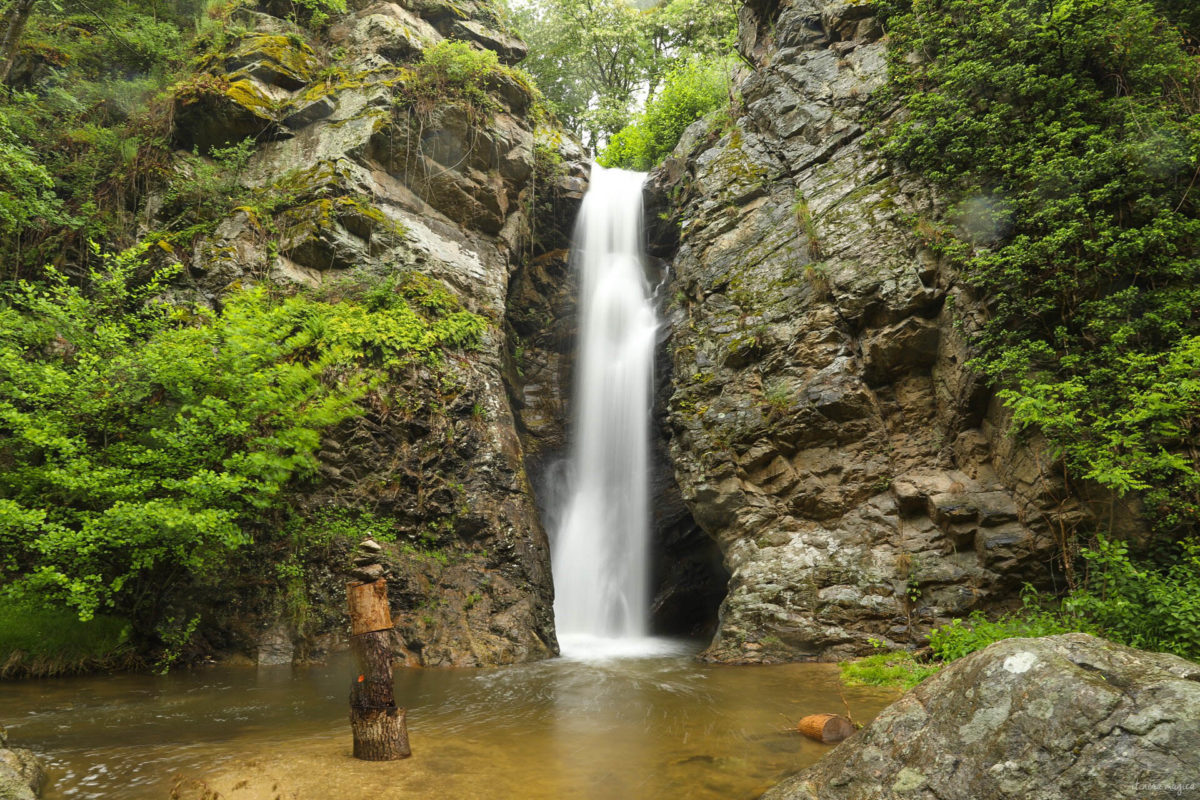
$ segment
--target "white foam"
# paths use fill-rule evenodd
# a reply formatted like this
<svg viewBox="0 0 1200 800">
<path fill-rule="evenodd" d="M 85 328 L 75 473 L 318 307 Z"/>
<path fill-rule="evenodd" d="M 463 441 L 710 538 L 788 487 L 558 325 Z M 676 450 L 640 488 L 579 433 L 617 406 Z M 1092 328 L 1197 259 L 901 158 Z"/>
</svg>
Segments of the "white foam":
<svg viewBox="0 0 1200 800">
<path fill-rule="evenodd" d="M 675 639 L 656 637 L 637 637 L 613 638 L 582 634 L 568 634 L 558 636 L 562 658 L 575 661 L 606 661 L 622 659 L 637 659 L 687 655 L 692 649 L 692 645 L 688 642 Z"/>
</svg>

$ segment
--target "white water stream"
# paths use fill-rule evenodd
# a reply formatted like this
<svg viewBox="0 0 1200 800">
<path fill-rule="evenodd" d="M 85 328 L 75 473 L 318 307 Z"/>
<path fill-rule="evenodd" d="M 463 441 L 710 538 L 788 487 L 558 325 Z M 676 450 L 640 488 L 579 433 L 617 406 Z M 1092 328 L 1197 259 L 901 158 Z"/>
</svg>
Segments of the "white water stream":
<svg viewBox="0 0 1200 800">
<path fill-rule="evenodd" d="M 577 224 L 572 259 L 580 279 L 578 344 L 569 494 L 553 544 L 552 564 L 556 595 L 555 614 L 561 650 L 568 657 L 640 655 L 661 652 L 665 642 L 648 638 L 650 594 L 649 437 L 655 339 L 657 321 L 643 262 L 642 191 L 645 174 L 594 166 Z"/>
</svg>

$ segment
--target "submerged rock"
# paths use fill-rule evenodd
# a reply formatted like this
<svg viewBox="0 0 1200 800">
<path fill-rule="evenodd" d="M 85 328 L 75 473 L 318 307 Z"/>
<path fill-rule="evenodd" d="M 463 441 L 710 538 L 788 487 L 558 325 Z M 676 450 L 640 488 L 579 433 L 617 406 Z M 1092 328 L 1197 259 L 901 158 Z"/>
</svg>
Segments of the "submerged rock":
<svg viewBox="0 0 1200 800">
<path fill-rule="evenodd" d="M 1084 634 L 1069 634 L 1038 639 L 1008 639 L 957 661 L 889 706 L 866 728 L 842 744 L 816 764 L 765 793 L 763 800 L 884 800 L 891 798 L 936 798 L 940 800 L 1061 800 L 1140 800 L 1153 797 L 1200 797 L 1200 666 L 1171 655 L 1141 652 Z"/>
</svg>

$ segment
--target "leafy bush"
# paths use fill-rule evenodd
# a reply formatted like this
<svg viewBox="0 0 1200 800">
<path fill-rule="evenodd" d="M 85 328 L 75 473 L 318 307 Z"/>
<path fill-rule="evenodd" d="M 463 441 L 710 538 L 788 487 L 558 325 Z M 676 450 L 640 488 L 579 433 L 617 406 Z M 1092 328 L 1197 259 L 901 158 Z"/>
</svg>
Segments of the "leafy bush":
<svg viewBox="0 0 1200 800">
<path fill-rule="evenodd" d="M 975 611 L 965 620 L 955 618 L 947 625 L 936 628 L 930 633 L 929 642 L 934 654 L 945 661 L 952 661 L 986 647 L 995 642 L 1010 638 L 1031 638 L 1078 631 L 1092 631 L 1090 625 L 1068 614 L 1045 609 L 1041 607 L 1037 593 L 1028 588 L 1022 595 L 1023 607 L 1020 611 L 1004 615 L 995 620 L 988 620 L 981 611 Z"/>
<path fill-rule="evenodd" d="M 952 257 L 990 310 L 975 363 L 999 386 L 1018 427 L 1042 430 L 1071 473 L 1119 492 L 1141 492 L 1148 517 L 1160 533 L 1171 539 L 1194 535 L 1200 514 L 1200 472 L 1194 455 L 1200 412 L 1200 317 L 1200 195 L 1193 186 L 1200 167 L 1200 63 L 1149 0 L 914 0 L 894 3 L 889 26 L 892 85 L 881 106 L 899 98 L 908 113 L 882 136 L 886 154 L 938 183 L 954 201 L 955 237 L 929 236 L 929 243 Z"/>
<path fill-rule="evenodd" d="M 444 349 L 474 346 L 486 328 L 483 319 L 460 309 L 445 289 L 419 276 L 399 276 L 388 287 L 356 296 L 346 287 L 337 302 L 324 302 L 303 293 L 277 299 L 263 287 L 229 294 L 219 312 L 157 300 L 167 276 L 162 272 L 145 275 L 144 247 L 115 256 L 103 256 L 86 293 L 60 277 L 45 285 L 17 283 L 0 299 L 0 526 L 0 582 L 11 596 L 56 600 L 75 609 L 82 621 L 106 607 L 130 618 L 144 634 L 153 628 L 172 595 L 220 577 L 232 553 L 251 542 L 286 507 L 286 489 L 315 472 L 322 430 L 360 412 L 356 400 L 384 371 L 418 363 L 437 364 Z"/>
<path fill-rule="evenodd" d="M 1164 567 L 1135 563 L 1130 559 L 1127 544 L 1100 537 L 1096 549 L 1084 549 L 1081 554 L 1091 564 L 1086 587 L 1073 593 L 1063 604 L 1072 613 L 1087 620 L 1108 638 L 1138 648 L 1168 652 L 1200 662 L 1200 543 L 1194 540 L 1180 545 L 1177 557 Z"/>
<path fill-rule="evenodd" d="M 63 221 L 60 202 L 52 191 L 53 179 L 29 147 L 14 134 L 4 117 L 0 115 L 0 238 L 6 239 L 13 236 L 38 219 L 48 223 L 55 223 Z"/>
<path fill-rule="evenodd" d="M 648 102 L 645 109 L 632 123 L 615 134 L 597 160 L 602 166 L 627 168 L 642 171 L 651 169 L 671 152 L 687 127 L 697 120 L 727 104 L 733 61 L 727 58 L 714 60 L 693 59 L 676 67 L 666 75 L 662 90 Z"/>
</svg>

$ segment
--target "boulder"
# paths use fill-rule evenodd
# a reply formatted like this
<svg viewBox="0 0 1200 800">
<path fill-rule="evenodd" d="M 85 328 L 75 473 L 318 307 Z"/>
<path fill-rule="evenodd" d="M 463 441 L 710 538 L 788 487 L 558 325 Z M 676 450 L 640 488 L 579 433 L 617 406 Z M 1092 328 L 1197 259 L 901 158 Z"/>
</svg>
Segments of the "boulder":
<svg viewBox="0 0 1200 800">
<path fill-rule="evenodd" d="M 886 800 L 893 798 L 1020 800 L 1140 800 L 1153 797 L 1200 797 L 1200 666 L 1171 655 L 1142 652 L 1081 633 L 1034 639 L 1007 639 L 955 662 L 887 707 L 869 726 L 837 747 L 817 764 L 775 786 L 762 800 Z"/>
<path fill-rule="evenodd" d="M 30 750 L 22 748 L 6 749 L 6 733 L 0 726 L 0 800 L 35 800 L 40 794 L 45 781 L 45 769 L 40 759 Z"/>
<path fill-rule="evenodd" d="M 320 62 L 315 53 L 300 36 L 293 34 L 254 33 L 243 38 L 236 48 L 225 58 L 225 66 L 228 72 L 251 76 L 264 83 L 282 88 L 290 91 L 300 89 L 309 83 L 320 68 Z"/>
</svg>

